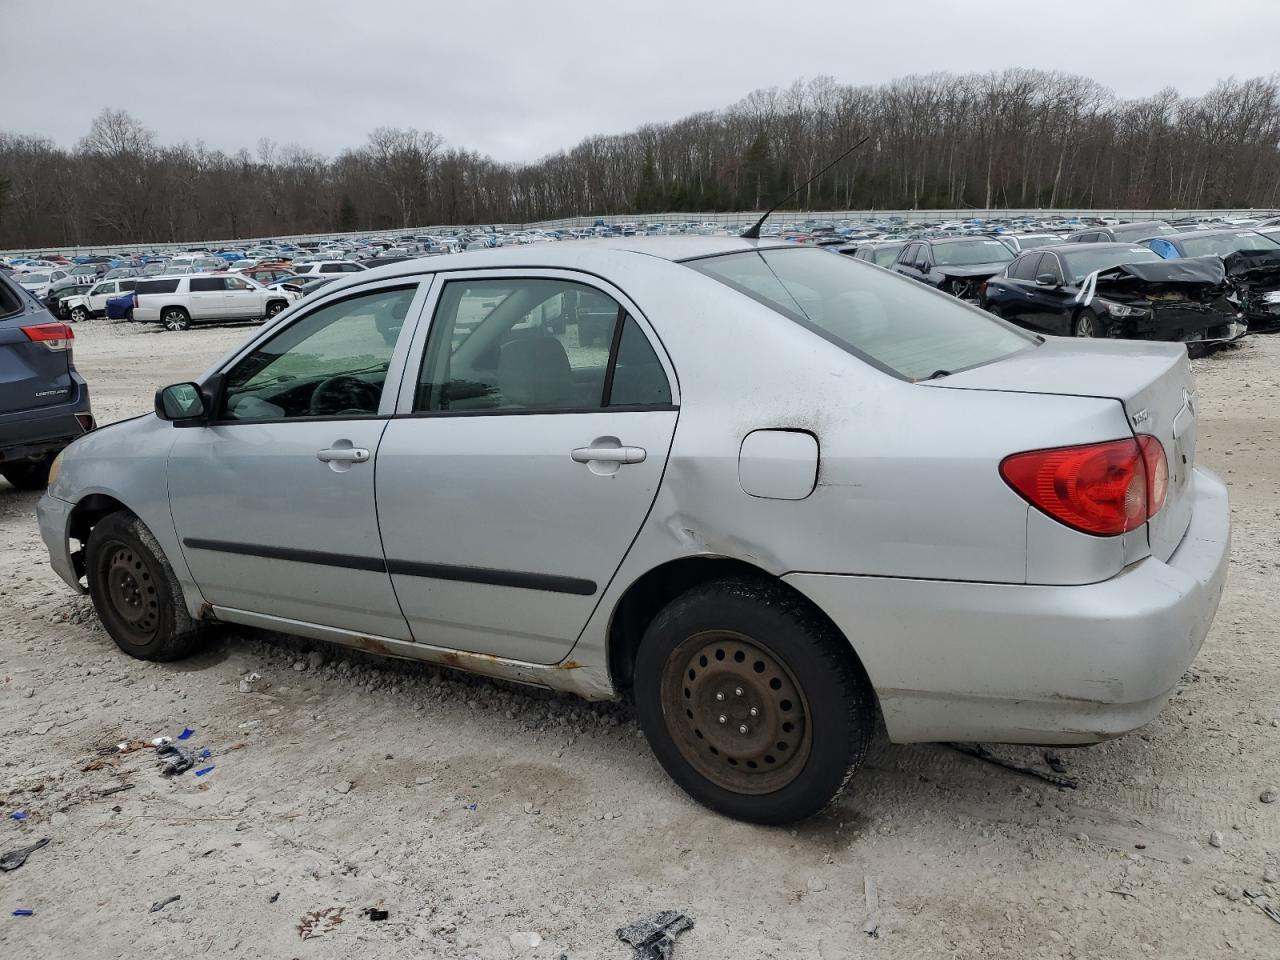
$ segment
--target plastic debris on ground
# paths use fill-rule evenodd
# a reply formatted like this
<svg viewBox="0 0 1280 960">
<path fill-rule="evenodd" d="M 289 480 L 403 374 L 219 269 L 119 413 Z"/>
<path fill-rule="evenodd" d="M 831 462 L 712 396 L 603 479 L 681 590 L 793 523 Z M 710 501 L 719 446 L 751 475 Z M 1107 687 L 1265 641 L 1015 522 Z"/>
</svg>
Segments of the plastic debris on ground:
<svg viewBox="0 0 1280 960">
<path fill-rule="evenodd" d="M 216 768 L 213 764 L 209 766 L 195 771 L 195 776 L 200 777 L 204 776 L 211 772 Z"/>
<path fill-rule="evenodd" d="M 9 851 L 0 856 L 0 871 L 6 872 L 16 870 L 23 866 L 30 854 L 51 842 L 49 838 L 42 838 L 35 843 L 29 846 Z"/>
<path fill-rule="evenodd" d="M 27 916 L 34 916 L 34 911 L 30 909 L 17 909 L 12 912 L 12 915 L 16 917 Z"/>
<path fill-rule="evenodd" d="M 190 728 L 184 728 L 183 731 L 175 739 L 185 741 L 194 735 L 195 731 Z"/>
<path fill-rule="evenodd" d="M 362 913 L 371 921 L 385 921 L 389 916 L 389 910 L 372 907 L 362 909 Z"/>
<path fill-rule="evenodd" d="M 662 911 L 653 917 L 641 919 L 617 930 L 617 938 L 632 947 L 634 952 L 634 960 L 670 960 L 675 946 L 675 938 L 681 933 L 693 927 L 693 920 L 678 911 Z"/>
<path fill-rule="evenodd" d="M 154 913 L 158 912 L 170 904 L 181 900 L 181 896 L 176 894 L 155 902 L 151 906 L 149 912 Z"/>
<path fill-rule="evenodd" d="M 171 776 L 184 772 L 194 766 L 195 758 L 192 752 L 174 743 L 168 743 L 157 747 L 156 753 L 160 761 L 160 768 L 162 775 Z"/>
<path fill-rule="evenodd" d="M 28 815 L 25 811 L 19 810 L 11 813 L 10 818 L 16 821 L 22 821 L 28 819 Z"/>
</svg>

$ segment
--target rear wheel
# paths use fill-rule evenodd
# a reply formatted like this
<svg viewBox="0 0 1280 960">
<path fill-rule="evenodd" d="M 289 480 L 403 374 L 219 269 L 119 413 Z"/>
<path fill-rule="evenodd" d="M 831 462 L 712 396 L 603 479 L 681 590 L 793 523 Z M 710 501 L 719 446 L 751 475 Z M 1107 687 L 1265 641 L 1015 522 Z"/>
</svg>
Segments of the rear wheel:
<svg viewBox="0 0 1280 960">
<path fill-rule="evenodd" d="M 86 571 L 90 595 L 102 623 L 112 638 L 123 651 L 138 659 L 164 661 L 179 659 L 193 652 L 201 640 L 202 626 L 188 614 L 176 576 L 152 534 L 138 518 L 129 513 L 119 512 L 104 517 L 91 531 L 86 548 Z"/>
<path fill-rule="evenodd" d="M 190 326 L 190 317 L 185 309 L 178 307 L 169 307 L 163 312 L 161 320 L 162 324 L 166 330 L 178 332 L 187 330 Z"/>
<path fill-rule="evenodd" d="M 44 489 L 47 485 L 52 456 L 46 456 L 36 459 L 7 464 L 0 469 L 0 473 L 12 486 L 25 490 L 35 490 Z"/>
<path fill-rule="evenodd" d="M 635 665 L 635 693 L 638 717 L 652 748 L 669 775 L 696 800 L 728 816 L 763 824 L 784 824 L 811 816 L 835 799 L 866 756 L 875 722 L 872 690 L 847 643 L 822 616 L 785 588 L 767 581 L 735 578 L 695 587 L 662 610 L 645 633 Z"/>
</svg>

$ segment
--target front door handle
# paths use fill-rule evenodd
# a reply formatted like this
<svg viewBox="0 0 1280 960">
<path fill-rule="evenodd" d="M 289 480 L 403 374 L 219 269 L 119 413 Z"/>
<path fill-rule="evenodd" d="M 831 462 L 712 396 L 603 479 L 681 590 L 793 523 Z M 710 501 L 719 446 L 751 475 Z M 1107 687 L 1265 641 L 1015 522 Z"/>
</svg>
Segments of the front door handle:
<svg viewBox="0 0 1280 960">
<path fill-rule="evenodd" d="M 367 462 L 370 458 L 370 450 L 363 448 L 345 447 L 324 448 L 316 452 L 317 459 L 322 462 L 359 463 Z"/>
<path fill-rule="evenodd" d="M 571 458 L 576 462 L 585 464 L 594 462 L 625 464 L 643 463 L 648 455 L 644 448 L 632 446 L 594 446 L 577 448 L 571 451 Z"/>
</svg>

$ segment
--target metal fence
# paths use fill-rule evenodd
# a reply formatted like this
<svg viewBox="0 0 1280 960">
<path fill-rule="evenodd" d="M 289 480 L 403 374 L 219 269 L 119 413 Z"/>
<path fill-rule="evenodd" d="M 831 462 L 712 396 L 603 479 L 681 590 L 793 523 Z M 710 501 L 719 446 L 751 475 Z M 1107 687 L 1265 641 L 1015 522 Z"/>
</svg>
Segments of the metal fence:
<svg viewBox="0 0 1280 960">
<path fill-rule="evenodd" d="M 145 252 L 174 253 L 196 248 L 212 250 L 271 242 L 314 241 L 375 236 L 396 236 L 496 228 L 507 233 L 526 230 L 567 230 L 589 228 L 599 223 L 614 225 L 630 223 L 639 224 L 711 223 L 726 228 L 744 228 L 756 221 L 764 211 L 742 211 L 729 213 L 670 212 L 660 214 L 615 214 L 587 215 L 529 223 L 433 225 L 380 230 L 191 241 L 172 243 L 99 244 L 70 247 L 47 247 L 0 250 L 0 257 L 44 254 L 65 256 L 127 254 Z M 1256 209 L 1141 210 L 1131 209 L 1014 209 L 982 210 L 966 209 L 904 210 L 843 210 L 819 211 L 778 210 L 770 217 L 773 223 L 860 221 L 895 218 L 908 222 L 1025 217 L 1040 219 L 1059 217 L 1099 218 L 1112 217 L 1121 220 L 1165 220 L 1192 217 L 1236 217 L 1277 216 L 1277 211 Z"/>
</svg>

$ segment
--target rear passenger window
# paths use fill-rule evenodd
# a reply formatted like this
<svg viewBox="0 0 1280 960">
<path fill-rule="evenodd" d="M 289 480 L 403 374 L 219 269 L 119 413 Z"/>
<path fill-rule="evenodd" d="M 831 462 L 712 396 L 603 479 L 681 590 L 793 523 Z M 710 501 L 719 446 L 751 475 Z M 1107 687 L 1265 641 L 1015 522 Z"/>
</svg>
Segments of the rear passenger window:
<svg viewBox="0 0 1280 960">
<path fill-rule="evenodd" d="M 176 292 L 181 279 L 176 277 L 168 279 L 143 281 L 139 282 L 135 288 L 135 293 L 140 295 L 149 294 L 168 294 Z"/>
<path fill-rule="evenodd" d="M 224 279 L 219 277 L 193 277 L 190 281 L 190 292 L 194 293 L 203 292 L 219 292 L 226 289 L 226 284 Z"/>
<path fill-rule="evenodd" d="M 585 284 L 555 279 L 452 280 L 443 287 L 432 324 L 415 399 L 414 412 L 538 411 L 551 412 L 600 410 L 605 406 L 630 406 L 671 403 L 670 387 L 656 354 L 642 331 L 613 298 Z"/>
</svg>

